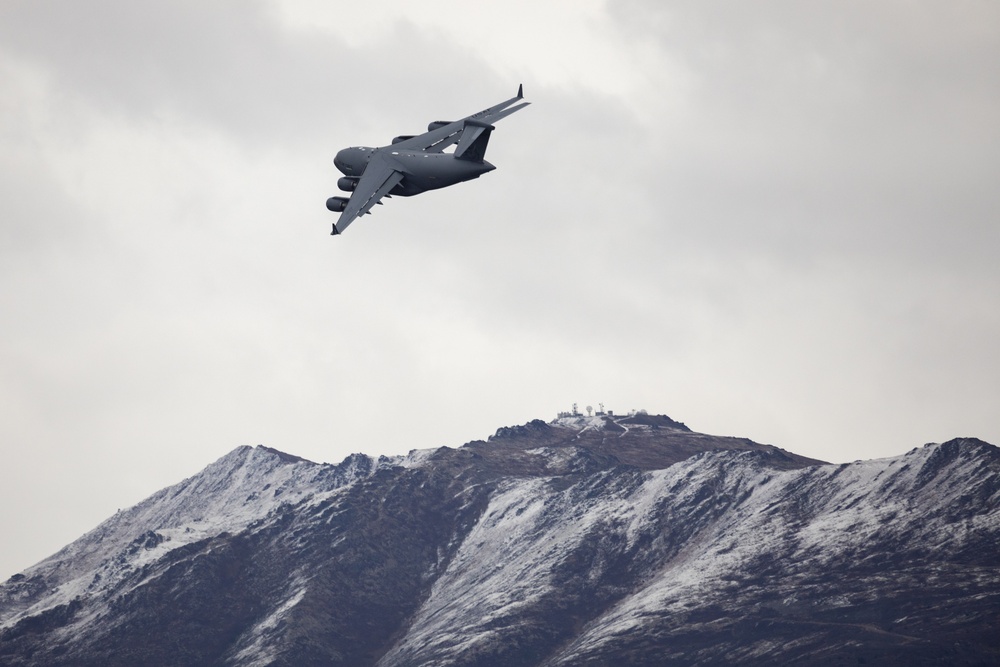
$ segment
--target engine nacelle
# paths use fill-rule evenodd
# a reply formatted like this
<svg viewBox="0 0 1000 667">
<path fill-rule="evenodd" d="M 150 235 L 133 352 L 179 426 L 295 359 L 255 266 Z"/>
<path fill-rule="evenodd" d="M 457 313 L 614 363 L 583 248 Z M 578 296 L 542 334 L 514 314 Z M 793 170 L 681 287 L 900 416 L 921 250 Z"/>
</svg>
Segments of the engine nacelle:
<svg viewBox="0 0 1000 667">
<path fill-rule="evenodd" d="M 412 138 L 417 135 L 401 135 L 393 138 L 391 144 L 395 144 Z"/>
<path fill-rule="evenodd" d="M 352 192 L 356 189 L 359 179 L 351 177 L 342 177 L 338 179 L 337 184 L 338 188 L 344 191 Z"/>
<path fill-rule="evenodd" d="M 326 203 L 328 210 L 339 213 L 344 211 L 348 203 L 349 199 L 344 197 L 335 196 L 329 198 Z"/>
<path fill-rule="evenodd" d="M 452 121 L 433 121 L 428 126 L 428 131 L 433 131 L 440 128 L 445 126 L 451 124 Z"/>
</svg>

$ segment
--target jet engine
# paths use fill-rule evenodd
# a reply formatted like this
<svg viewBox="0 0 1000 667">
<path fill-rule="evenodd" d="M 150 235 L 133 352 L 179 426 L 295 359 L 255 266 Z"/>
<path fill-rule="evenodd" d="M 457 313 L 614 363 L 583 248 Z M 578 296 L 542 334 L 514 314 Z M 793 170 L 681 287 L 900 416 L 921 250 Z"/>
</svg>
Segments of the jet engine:
<svg viewBox="0 0 1000 667">
<path fill-rule="evenodd" d="M 352 192 L 356 189 L 358 182 L 359 178 L 346 177 L 342 177 L 338 179 L 337 184 L 338 188 L 344 191 Z"/>
<path fill-rule="evenodd" d="M 393 138 L 391 144 L 395 144 L 412 138 L 417 135 L 401 135 Z"/>
<path fill-rule="evenodd" d="M 329 198 L 326 203 L 328 210 L 339 213 L 344 211 L 348 203 L 349 199 L 344 197 L 335 196 Z"/>
<path fill-rule="evenodd" d="M 428 131 L 433 131 L 440 128 L 445 126 L 451 124 L 452 121 L 439 121 L 441 120 L 432 122 L 428 126 Z"/>
</svg>

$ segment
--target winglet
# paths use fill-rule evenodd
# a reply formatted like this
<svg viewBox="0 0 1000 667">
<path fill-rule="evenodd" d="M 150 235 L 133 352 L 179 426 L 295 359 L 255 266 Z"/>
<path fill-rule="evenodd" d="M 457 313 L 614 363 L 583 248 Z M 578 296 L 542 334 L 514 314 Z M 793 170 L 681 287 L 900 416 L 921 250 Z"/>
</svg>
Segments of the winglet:
<svg viewBox="0 0 1000 667">
<path fill-rule="evenodd" d="M 523 97 L 523 84 L 519 84 L 518 94 L 517 95 L 517 99 L 522 99 Z"/>
</svg>

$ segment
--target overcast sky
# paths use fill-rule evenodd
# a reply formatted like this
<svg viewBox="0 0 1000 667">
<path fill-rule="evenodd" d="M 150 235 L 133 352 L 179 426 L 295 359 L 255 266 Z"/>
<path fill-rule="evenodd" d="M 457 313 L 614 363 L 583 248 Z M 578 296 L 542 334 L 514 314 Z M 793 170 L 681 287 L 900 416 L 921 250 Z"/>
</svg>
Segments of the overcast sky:
<svg viewBox="0 0 1000 667">
<path fill-rule="evenodd" d="M 701 432 L 746 437 L 833 462 L 898 455 L 927 442 L 972 435 L 1000 444 L 1000 5 L 994 2 L 665 2 L 661 0 L 507 0 L 502 3 L 298 0 L 186 2 L 4 0 L 0 8 L 0 448 L 3 464 L 0 580 L 46 557 L 115 512 L 197 471 L 237 446 L 263 444 L 317 461 L 338 462 L 350 453 L 391 454 L 484 438 L 498 427 L 553 417 L 575 403 L 668 414 Z M 420 133 L 429 121 L 462 117 L 513 96 L 520 82 L 532 106 L 498 123 L 486 155 L 499 169 L 476 181 L 409 199 L 395 198 L 333 239 L 324 200 L 337 192 L 332 157 L 343 146 L 387 144 L 394 135 Z"/>
</svg>

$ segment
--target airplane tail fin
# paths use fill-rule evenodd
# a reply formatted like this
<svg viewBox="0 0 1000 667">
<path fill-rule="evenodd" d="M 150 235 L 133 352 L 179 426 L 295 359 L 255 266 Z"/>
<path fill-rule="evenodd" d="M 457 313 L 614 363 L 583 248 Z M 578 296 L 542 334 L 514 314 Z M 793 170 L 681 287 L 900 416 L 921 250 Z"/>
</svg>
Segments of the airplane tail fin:
<svg viewBox="0 0 1000 667">
<path fill-rule="evenodd" d="M 476 162 L 483 162 L 490 136 L 494 126 L 468 118 L 464 123 L 463 129 L 454 154 L 454 158 Z"/>
</svg>

